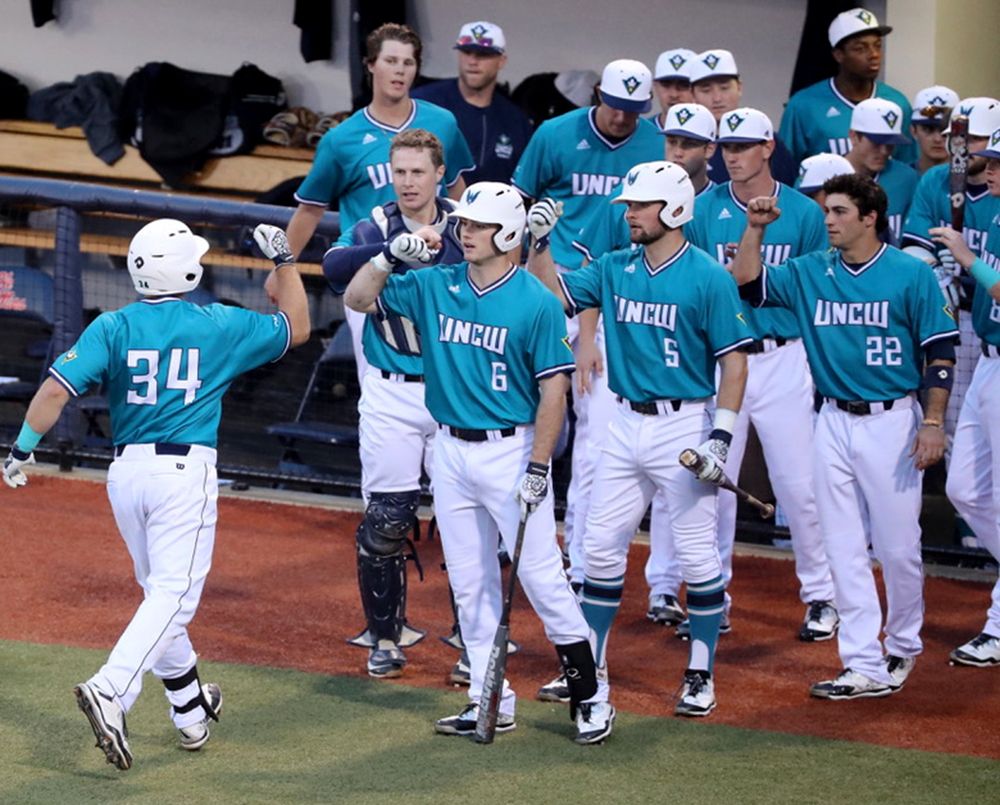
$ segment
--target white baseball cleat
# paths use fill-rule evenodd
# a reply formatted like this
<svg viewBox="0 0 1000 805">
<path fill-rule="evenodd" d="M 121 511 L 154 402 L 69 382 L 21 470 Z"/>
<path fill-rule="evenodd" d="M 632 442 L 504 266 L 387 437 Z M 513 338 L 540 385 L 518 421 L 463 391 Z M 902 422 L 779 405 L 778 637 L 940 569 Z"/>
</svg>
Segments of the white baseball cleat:
<svg viewBox="0 0 1000 805">
<path fill-rule="evenodd" d="M 577 732 L 574 741 L 579 744 L 586 745 L 601 743 L 611 734 L 616 716 L 616 709 L 608 702 L 585 702 L 578 705 L 576 718 Z"/>
<path fill-rule="evenodd" d="M 915 666 L 916 661 L 916 657 L 905 657 L 893 655 L 886 656 L 887 670 L 891 679 L 889 686 L 893 693 L 901 690 L 910 674 Z"/>
<path fill-rule="evenodd" d="M 832 639 L 837 633 L 839 626 L 839 616 L 832 602 L 825 600 L 816 600 L 808 603 L 804 620 L 799 632 L 799 639 L 804 642 L 818 642 Z"/>
<path fill-rule="evenodd" d="M 970 666 L 985 667 L 1000 664 L 1000 638 L 983 632 L 968 642 L 957 648 L 950 653 L 950 663 Z"/>
<path fill-rule="evenodd" d="M 178 729 L 180 744 L 183 749 L 190 751 L 196 751 L 206 744 L 210 737 L 209 721 L 213 719 L 206 714 L 205 718 L 188 727 Z M 220 687 L 214 683 L 207 683 L 202 686 L 202 693 L 215 715 L 216 719 L 222 714 L 223 697 Z"/>
<path fill-rule="evenodd" d="M 440 719 L 435 722 L 435 730 L 438 734 L 467 736 L 475 734 L 479 711 L 479 704 L 469 702 L 458 714 Z M 499 712 L 497 716 L 496 733 L 510 732 L 516 728 L 514 716 Z"/>
<path fill-rule="evenodd" d="M 691 717 L 703 717 L 708 715 L 716 708 L 716 701 L 714 693 L 714 684 L 711 676 L 707 671 L 685 670 L 683 681 L 678 694 L 679 698 L 675 707 L 675 715 Z"/>
<path fill-rule="evenodd" d="M 835 679 L 821 681 L 811 686 L 810 693 L 813 697 L 834 700 L 844 700 L 869 697 L 882 697 L 890 695 L 894 690 L 888 684 L 879 682 L 849 668 L 845 668 Z"/>
<path fill-rule="evenodd" d="M 686 616 L 683 607 L 675 596 L 667 594 L 658 594 L 650 597 L 647 618 L 655 623 L 671 626 L 676 625 L 685 620 Z"/>
<path fill-rule="evenodd" d="M 107 761 L 121 770 L 128 770 L 132 764 L 132 755 L 127 739 L 128 735 L 124 711 L 117 701 L 89 683 L 84 682 L 75 687 L 74 691 L 79 707 L 89 721 L 97 740 L 96 746 L 104 751 Z"/>
</svg>

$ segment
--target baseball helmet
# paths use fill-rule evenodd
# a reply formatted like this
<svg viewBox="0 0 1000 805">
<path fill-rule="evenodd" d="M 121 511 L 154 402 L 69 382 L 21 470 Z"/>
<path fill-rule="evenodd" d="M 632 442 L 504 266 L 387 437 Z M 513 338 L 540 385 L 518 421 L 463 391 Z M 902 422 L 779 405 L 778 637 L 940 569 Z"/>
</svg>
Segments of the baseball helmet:
<svg viewBox="0 0 1000 805">
<path fill-rule="evenodd" d="M 147 224 L 138 231 L 130 243 L 127 263 L 136 291 L 145 296 L 188 293 L 199 285 L 203 270 L 200 259 L 210 248 L 208 241 L 192 233 L 189 227 L 181 221 L 173 219 L 158 219 Z"/>
<path fill-rule="evenodd" d="M 664 205 L 658 216 L 664 225 L 671 228 L 677 228 L 692 220 L 695 195 L 694 187 L 686 171 L 679 165 L 665 161 L 655 161 L 638 164 L 628 171 L 622 183 L 622 192 L 611 203 L 662 201 Z"/>
<path fill-rule="evenodd" d="M 502 252 L 509 252 L 516 248 L 521 242 L 526 220 L 526 213 L 523 200 L 519 193 L 509 185 L 499 182 L 485 181 L 472 184 L 464 192 L 459 202 L 459 207 L 448 215 L 453 217 L 485 224 L 496 224 L 501 227 L 493 237 L 494 244 Z"/>
</svg>

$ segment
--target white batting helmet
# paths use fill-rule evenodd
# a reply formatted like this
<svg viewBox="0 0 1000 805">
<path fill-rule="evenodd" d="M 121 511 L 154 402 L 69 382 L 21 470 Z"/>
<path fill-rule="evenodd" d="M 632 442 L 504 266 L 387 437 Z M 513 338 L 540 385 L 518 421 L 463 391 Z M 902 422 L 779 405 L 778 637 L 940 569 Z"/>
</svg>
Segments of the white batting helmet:
<svg viewBox="0 0 1000 805">
<path fill-rule="evenodd" d="M 695 191 L 687 172 L 679 165 L 665 161 L 654 161 L 639 164 L 630 169 L 623 180 L 621 194 L 611 203 L 662 201 L 664 205 L 659 215 L 661 221 L 666 227 L 677 228 L 693 219 Z"/>
<path fill-rule="evenodd" d="M 188 293 L 199 285 L 203 270 L 200 259 L 210 248 L 208 241 L 193 234 L 187 225 L 175 219 L 158 219 L 147 224 L 138 231 L 131 241 L 128 256 L 128 269 L 137 292 L 145 296 Z"/>
<path fill-rule="evenodd" d="M 485 181 L 472 184 L 464 192 L 457 207 L 449 216 L 485 224 L 496 224 L 501 227 L 493 237 L 494 244 L 502 252 L 508 252 L 514 249 L 521 243 L 526 221 L 526 213 L 523 200 L 519 193 L 509 185 L 499 182 Z"/>
</svg>

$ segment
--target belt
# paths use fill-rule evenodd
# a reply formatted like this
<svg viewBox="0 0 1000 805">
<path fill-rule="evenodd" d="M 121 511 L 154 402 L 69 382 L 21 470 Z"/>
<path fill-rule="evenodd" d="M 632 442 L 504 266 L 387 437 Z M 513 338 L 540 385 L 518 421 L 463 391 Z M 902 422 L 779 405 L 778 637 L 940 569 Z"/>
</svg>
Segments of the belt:
<svg viewBox="0 0 1000 805">
<path fill-rule="evenodd" d="M 834 403 L 839 409 L 855 415 L 869 415 L 875 413 L 881 413 L 892 409 L 896 401 L 894 400 L 869 402 L 863 401 L 849 401 L 831 398 L 825 398 L 829 401 Z"/>
<path fill-rule="evenodd" d="M 190 452 L 192 445 L 172 443 L 155 443 L 154 447 L 156 455 L 168 455 L 187 456 Z M 117 445 L 115 448 L 115 453 L 117 457 L 121 457 L 127 445 Z"/>
<path fill-rule="evenodd" d="M 405 374 L 389 372 L 385 370 L 380 370 L 382 378 L 396 382 L 408 382 L 423 383 L 425 379 L 423 375 Z"/>
<path fill-rule="evenodd" d="M 981 349 L 983 356 L 990 358 L 996 358 L 1000 357 L 1000 347 L 983 341 L 981 343 Z"/>
<path fill-rule="evenodd" d="M 776 337 L 772 339 L 768 338 L 754 341 L 738 348 L 738 351 L 748 354 L 758 354 L 768 352 L 781 347 L 788 343 L 790 339 L 786 339 L 781 337 Z"/>
<path fill-rule="evenodd" d="M 626 404 L 630 407 L 632 411 L 645 415 L 658 415 L 665 412 L 662 407 L 668 405 L 674 412 L 679 411 L 684 401 L 678 399 L 664 400 L 656 402 L 647 402 L 641 403 L 628 400 L 619 395 L 616 399 L 619 403 Z"/>
<path fill-rule="evenodd" d="M 446 431 L 452 436 L 461 440 L 472 442 L 482 442 L 510 437 L 515 435 L 517 431 L 517 427 L 512 427 L 493 430 L 483 430 L 458 428 L 442 424 L 441 428 Z"/>
</svg>

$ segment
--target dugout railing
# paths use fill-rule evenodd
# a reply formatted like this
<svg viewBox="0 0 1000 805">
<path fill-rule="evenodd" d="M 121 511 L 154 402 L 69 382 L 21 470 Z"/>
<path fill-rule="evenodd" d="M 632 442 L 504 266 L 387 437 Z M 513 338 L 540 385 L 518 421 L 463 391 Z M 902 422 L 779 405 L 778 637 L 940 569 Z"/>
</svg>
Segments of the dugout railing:
<svg viewBox="0 0 1000 805">
<path fill-rule="evenodd" d="M 100 312 L 115 309 L 136 299 L 124 262 L 130 237 L 146 221 L 161 217 L 181 218 L 213 245 L 203 261 L 207 271 L 193 301 L 236 304 L 260 311 L 273 310 L 263 291 L 263 278 L 272 265 L 251 250 L 249 232 L 259 222 L 287 227 L 292 208 L 57 180 L 0 176 L 0 377 L 0 443 L 8 447 L 23 419 L 26 402 L 53 357 L 71 347 L 84 327 Z M 346 438 L 342 446 L 305 439 L 289 450 L 289 442 L 276 437 L 276 425 L 310 419 L 342 433 L 356 427 L 359 389 L 353 359 L 330 360 L 329 346 L 344 318 L 341 299 L 328 292 L 319 264 L 325 246 L 339 234 L 337 213 L 326 213 L 300 265 L 310 300 L 314 334 L 308 343 L 279 361 L 238 378 L 226 396 L 219 436 L 219 476 L 233 482 L 359 495 L 360 471 L 356 447 Z M 79 465 L 105 466 L 112 458 L 106 409 L 99 392 L 73 402 L 37 451 L 41 458 L 57 461 L 65 471 Z M 990 560 L 984 551 L 963 547 L 952 538 L 953 513 L 944 496 L 941 469 L 928 474 L 924 507 L 925 557 L 938 561 L 979 567 Z M 788 530 L 740 508 L 739 539 L 767 544 L 788 539 Z M 743 483 L 762 498 L 770 494 L 760 456 L 750 446 Z M 558 511 L 562 511 L 570 461 L 568 453 L 554 467 Z M 36 289 L 51 286 L 48 297 Z"/>
</svg>

